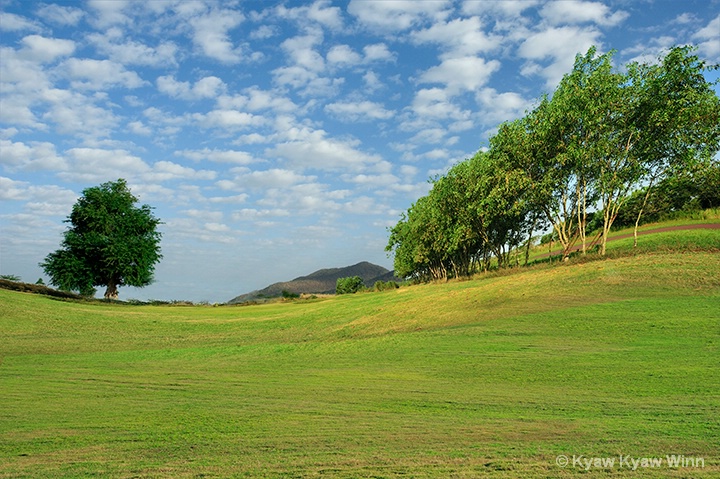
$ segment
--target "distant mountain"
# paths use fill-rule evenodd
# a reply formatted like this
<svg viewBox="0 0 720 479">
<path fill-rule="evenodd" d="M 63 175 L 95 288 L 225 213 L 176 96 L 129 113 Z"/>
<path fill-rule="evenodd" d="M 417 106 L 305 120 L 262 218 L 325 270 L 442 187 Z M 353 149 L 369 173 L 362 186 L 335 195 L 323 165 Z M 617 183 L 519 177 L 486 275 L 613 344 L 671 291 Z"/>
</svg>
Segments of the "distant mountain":
<svg viewBox="0 0 720 479">
<path fill-rule="evenodd" d="M 337 279 L 345 277 L 358 276 L 362 278 L 366 286 L 371 287 L 377 280 L 388 281 L 392 280 L 401 281 L 393 276 L 393 272 L 383 267 L 367 262 L 362 262 L 355 265 L 339 268 L 322 269 L 308 275 L 296 278 L 290 281 L 275 283 L 263 289 L 240 295 L 230 300 L 227 304 L 232 304 L 261 299 L 272 298 L 281 296 L 283 291 L 298 294 L 306 293 L 311 294 L 333 294 L 335 290 Z"/>
</svg>

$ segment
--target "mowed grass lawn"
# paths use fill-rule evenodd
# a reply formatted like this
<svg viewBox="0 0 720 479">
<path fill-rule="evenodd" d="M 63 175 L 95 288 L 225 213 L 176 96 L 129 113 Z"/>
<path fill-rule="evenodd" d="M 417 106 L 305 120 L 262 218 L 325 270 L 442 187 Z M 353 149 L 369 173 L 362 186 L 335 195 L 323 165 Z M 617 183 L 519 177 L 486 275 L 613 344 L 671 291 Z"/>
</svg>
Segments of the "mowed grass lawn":
<svg viewBox="0 0 720 479">
<path fill-rule="evenodd" d="M 487 276 L 471 281 L 416 286 L 381 293 L 349 295 L 313 302 L 296 302 L 237 307 L 163 307 L 64 302 L 40 296 L 0 290 L 0 477 L 573 477 L 720 477 L 720 248 L 713 251 L 665 252 L 554 267 L 540 266 L 515 274 Z M 572 457 L 616 459 L 613 467 L 581 467 Z M 679 468 L 667 467 L 666 455 L 704 459 Z M 661 467 L 633 467 L 627 458 L 662 458 Z M 720 247 L 717 230 L 693 233 L 707 238 Z M 559 455 L 567 455 L 571 464 L 563 468 L 555 463 Z"/>
</svg>

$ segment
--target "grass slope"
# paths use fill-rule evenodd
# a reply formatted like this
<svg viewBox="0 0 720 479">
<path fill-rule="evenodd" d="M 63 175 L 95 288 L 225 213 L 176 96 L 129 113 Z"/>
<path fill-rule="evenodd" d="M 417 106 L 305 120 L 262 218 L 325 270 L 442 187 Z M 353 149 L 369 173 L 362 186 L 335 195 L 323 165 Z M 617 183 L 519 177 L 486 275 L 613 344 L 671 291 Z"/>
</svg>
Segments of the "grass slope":
<svg viewBox="0 0 720 479">
<path fill-rule="evenodd" d="M 714 252 L 677 253 L 665 252 L 554 267 L 539 266 L 517 274 L 489 276 L 473 281 L 418 286 L 380 293 L 342 296 L 322 301 L 235 307 L 138 307 L 97 303 L 70 302 L 0 289 L 0 477 L 543 477 L 718 477 L 720 473 L 720 327 L 720 255 Z M 705 467 L 631 469 L 632 464 L 606 468 L 558 467 L 555 457 L 559 456 L 661 458 L 671 454 L 703 458 Z"/>
</svg>

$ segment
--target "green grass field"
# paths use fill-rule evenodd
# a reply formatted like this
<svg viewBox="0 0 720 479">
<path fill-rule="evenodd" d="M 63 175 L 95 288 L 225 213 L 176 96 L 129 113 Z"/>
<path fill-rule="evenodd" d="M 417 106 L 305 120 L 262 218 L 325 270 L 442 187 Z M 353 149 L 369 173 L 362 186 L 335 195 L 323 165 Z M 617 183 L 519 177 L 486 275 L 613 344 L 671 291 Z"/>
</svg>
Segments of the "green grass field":
<svg viewBox="0 0 720 479">
<path fill-rule="evenodd" d="M 598 261 L 536 266 L 519 272 L 487 275 L 472 280 L 409 287 L 380 293 L 350 295 L 321 300 L 228 307 L 137 306 L 62 301 L 36 295 L 0 290 L 0 477 L 453 477 L 540 478 L 563 477 L 720 478 L 720 234 L 715 229 L 654 237 L 656 251 Z M 660 467 L 634 467 L 630 459 L 661 458 Z M 668 467 L 667 455 L 685 455 L 685 467 Z M 596 458 L 615 459 L 615 465 L 603 467 L 581 461 Z M 562 454 L 571 460 L 566 468 L 555 463 Z"/>
</svg>

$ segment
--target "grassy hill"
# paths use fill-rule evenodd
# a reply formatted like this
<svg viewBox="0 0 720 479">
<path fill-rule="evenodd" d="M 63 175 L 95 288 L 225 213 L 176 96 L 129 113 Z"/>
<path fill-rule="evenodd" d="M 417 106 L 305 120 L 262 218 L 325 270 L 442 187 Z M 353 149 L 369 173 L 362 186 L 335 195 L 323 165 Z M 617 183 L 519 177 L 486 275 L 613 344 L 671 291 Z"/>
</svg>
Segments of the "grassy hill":
<svg viewBox="0 0 720 479">
<path fill-rule="evenodd" d="M 720 477 L 720 253 L 718 230 L 664 233 L 653 238 L 656 250 L 606 260 L 555 265 L 540 264 L 520 272 L 502 272 L 467 281 L 416 286 L 372 294 L 345 295 L 324 300 L 223 307 L 140 306 L 69 301 L 0 289 L 0 477 L 490 477 L 505 478 L 588 477 Z M 661 458 L 660 468 L 636 466 L 628 459 Z M 679 468 L 667 467 L 668 454 L 696 461 Z M 604 467 L 581 462 L 595 458 L 614 459 L 615 465 Z M 556 461 L 568 456 L 571 465 L 560 467 Z"/>
</svg>

